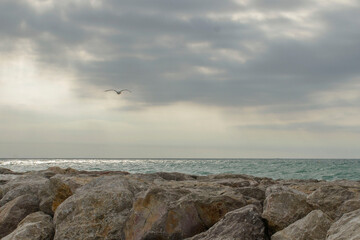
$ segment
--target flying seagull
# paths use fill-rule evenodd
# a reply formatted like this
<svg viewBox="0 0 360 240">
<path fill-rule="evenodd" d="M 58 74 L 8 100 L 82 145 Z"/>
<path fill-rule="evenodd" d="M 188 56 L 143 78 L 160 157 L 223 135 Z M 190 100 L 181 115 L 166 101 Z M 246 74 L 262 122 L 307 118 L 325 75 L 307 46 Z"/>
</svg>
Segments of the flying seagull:
<svg viewBox="0 0 360 240">
<path fill-rule="evenodd" d="M 112 89 L 107 89 L 109 90 L 105 90 L 105 92 L 111 91 L 115 91 L 119 96 L 122 92 L 126 91 L 131 93 L 131 91 L 127 89 L 118 90 Z"/>
</svg>

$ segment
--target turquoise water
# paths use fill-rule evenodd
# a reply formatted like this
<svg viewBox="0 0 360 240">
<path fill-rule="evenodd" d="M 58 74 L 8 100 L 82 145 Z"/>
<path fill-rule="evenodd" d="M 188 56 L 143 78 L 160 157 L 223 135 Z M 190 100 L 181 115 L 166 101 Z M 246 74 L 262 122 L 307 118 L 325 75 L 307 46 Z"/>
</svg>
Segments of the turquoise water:
<svg viewBox="0 0 360 240">
<path fill-rule="evenodd" d="M 268 177 L 276 179 L 308 179 L 331 180 L 343 179 L 356 180 L 360 180 L 360 159 L 68 159 L 49 158 L 47 159 L 0 159 L 0 167 L 8 168 L 12 170 L 21 172 L 33 170 L 42 170 L 52 166 L 58 166 L 62 168 L 66 168 L 70 167 L 79 170 L 116 170 L 127 171 L 131 173 L 173 172 L 178 172 L 197 175 L 203 175 L 223 173 L 242 174 L 247 174 L 262 177 Z"/>
</svg>

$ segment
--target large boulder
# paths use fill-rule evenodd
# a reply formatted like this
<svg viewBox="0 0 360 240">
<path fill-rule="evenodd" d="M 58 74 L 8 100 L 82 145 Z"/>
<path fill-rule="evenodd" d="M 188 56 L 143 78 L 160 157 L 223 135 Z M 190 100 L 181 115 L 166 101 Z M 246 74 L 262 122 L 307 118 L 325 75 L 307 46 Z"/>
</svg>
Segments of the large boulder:
<svg viewBox="0 0 360 240">
<path fill-rule="evenodd" d="M 0 202 L 0 206 L 2 206 L 14 199 L 20 196 L 27 194 L 33 195 L 41 199 L 48 196 L 49 192 L 49 186 L 50 182 L 49 179 L 36 175 L 22 175 L 8 182 L 2 186 L 1 191 L 3 196 Z"/>
<path fill-rule="evenodd" d="M 319 188 L 307 197 L 307 201 L 315 208 L 320 209 L 325 213 L 329 215 L 332 219 L 336 219 L 336 214 L 337 208 L 341 205 L 347 200 L 351 199 L 356 195 L 351 191 L 347 188 L 342 186 L 336 185 L 324 185 Z"/>
<path fill-rule="evenodd" d="M 283 229 L 292 223 L 306 216 L 310 212 L 312 211 L 312 207 L 306 202 L 306 195 L 294 192 L 288 191 L 282 191 L 278 192 L 275 192 L 268 195 L 264 202 L 264 208 L 262 216 L 267 222 L 269 227 L 270 233 L 274 233 Z"/>
<path fill-rule="evenodd" d="M 1 239 L 2 240 L 52 240 L 54 233 L 54 227 L 51 216 L 39 211 L 39 212 L 32 213 L 27 216 L 19 223 L 17 227 L 13 232 Z"/>
<path fill-rule="evenodd" d="M 360 209 L 357 210 L 349 213 L 344 214 L 339 220 L 332 224 L 330 228 L 327 233 L 327 237 L 326 240 L 360 240 Z"/>
<path fill-rule="evenodd" d="M 335 219 L 337 220 L 342 217 L 343 214 L 354 211 L 358 209 L 360 209 L 360 198 L 355 198 L 357 199 L 351 199 L 346 201 L 337 208 L 335 215 Z"/>
<path fill-rule="evenodd" d="M 39 207 L 45 212 L 51 215 L 53 215 L 55 211 L 60 204 L 74 193 L 76 189 L 81 187 L 93 180 L 94 178 L 87 175 L 81 174 L 76 175 L 72 174 L 67 174 L 65 175 L 61 174 L 57 174 L 50 178 L 49 192 L 48 197 L 43 199 Z"/>
<path fill-rule="evenodd" d="M 22 195 L 10 201 L 0 208 L 0 238 L 5 236 L 12 232 L 17 226 L 20 221 L 29 214 L 38 211 L 39 207 L 39 202 L 38 198 L 32 195 Z"/>
<path fill-rule="evenodd" d="M 327 232 L 331 225 L 332 221 L 329 217 L 320 210 L 314 210 L 305 217 L 293 223 L 284 229 L 272 235 L 271 240 L 325 240 Z"/>
<path fill-rule="evenodd" d="M 244 239 L 249 240 L 266 240 L 265 227 L 263 220 L 262 222 L 261 214 L 258 208 L 254 205 L 248 205 L 246 206 L 227 213 L 221 220 L 214 225 L 208 230 L 204 232 L 187 239 L 188 240 L 240 240 Z"/>
<path fill-rule="evenodd" d="M 124 239 L 123 234 L 123 227 L 132 205 L 136 193 L 143 190 L 142 185 L 134 182 L 134 180 L 119 176 L 105 176 L 97 178 L 91 182 L 76 190 L 75 194 L 69 197 L 57 207 L 54 217 L 54 222 L 56 226 L 56 232 L 54 238 L 56 240 L 73 239 L 71 240 L 94 239 Z"/>
<path fill-rule="evenodd" d="M 124 231 L 127 240 L 148 239 L 181 239 L 192 236 L 206 230 L 217 222 L 228 212 L 246 205 L 247 203 L 245 199 L 241 194 L 237 194 L 229 187 L 225 187 L 215 183 L 183 182 L 174 182 L 154 187 L 145 192 L 135 201 Z"/>
</svg>

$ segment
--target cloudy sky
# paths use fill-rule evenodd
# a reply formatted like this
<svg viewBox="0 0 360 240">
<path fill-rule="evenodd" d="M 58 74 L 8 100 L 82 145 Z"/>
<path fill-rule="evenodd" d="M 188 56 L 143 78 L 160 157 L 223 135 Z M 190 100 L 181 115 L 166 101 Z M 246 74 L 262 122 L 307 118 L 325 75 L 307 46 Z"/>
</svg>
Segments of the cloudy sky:
<svg viewBox="0 0 360 240">
<path fill-rule="evenodd" d="M 355 158 L 360 156 L 360 2 L 355 0 L 150 0 L 0 0 L 0 157 L 258 157 Z M 132 93 L 117 94 L 103 91 L 110 88 L 131 89 Z"/>
</svg>

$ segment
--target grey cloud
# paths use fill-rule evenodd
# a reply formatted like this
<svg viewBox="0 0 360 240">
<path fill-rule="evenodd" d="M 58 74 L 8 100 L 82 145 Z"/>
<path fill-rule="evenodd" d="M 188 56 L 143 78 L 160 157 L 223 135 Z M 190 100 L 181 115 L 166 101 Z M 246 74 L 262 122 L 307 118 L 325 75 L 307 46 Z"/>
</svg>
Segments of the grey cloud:
<svg viewBox="0 0 360 240">
<path fill-rule="evenodd" d="M 322 122 L 298 122 L 294 123 L 277 125 L 275 124 L 261 125 L 253 125 L 239 126 L 238 129 L 265 129 L 279 131 L 305 131 L 315 133 L 325 133 L 342 132 L 346 132 L 351 133 L 360 134 L 360 127 L 358 126 L 345 126 L 337 125 L 325 124 Z"/>
<path fill-rule="evenodd" d="M 259 9 L 267 9 L 284 10 L 295 9 L 295 10 L 301 7 L 305 7 L 309 5 L 310 4 L 314 4 L 314 2 L 306 0 L 295 1 L 279 0 L 255 0 L 250 3 L 255 7 Z"/>
<path fill-rule="evenodd" d="M 101 8 L 93 8 L 89 5 L 74 6 L 60 5 L 56 8 L 40 14 L 22 1 L 7 1 L 0 3 L 1 28 L 0 35 L 13 39 L 28 38 L 35 44 L 39 59 L 45 64 L 52 64 L 63 67 L 70 66 L 78 72 L 80 85 L 94 84 L 101 88 L 123 86 L 136 89 L 133 100 L 150 105 L 184 101 L 215 105 L 235 106 L 288 104 L 300 108 L 305 103 L 310 104 L 308 96 L 317 92 L 333 88 L 337 83 L 349 81 L 360 74 L 358 65 L 360 58 L 359 8 L 335 10 L 328 12 L 319 10 L 318 19 L 327 26 L 324 32 L 312 39 L 270 38 L 261 28 L 265 23 L 269 27 L 282 25 L 280 29 L 296 29 L 296 23 L 282 17 L 266 22 L 256 21 L 238 22 L 223 18 L 209 18 L 209 14 L 228 14 L 237 12 L 243 13 L 254 8 L 265 12 L 270 7 L 272 11 L 293 10 L 309 7 L 309 1 L 256 1 L 248 8 L 230 1 L 154 1 L 127 1 L 106 1 Z M 78 48 L 83 48 L 103 61 L 86 62 L 70 58 L 65 51 Z M 204 74 L 195 70 L 195 66 L 220 69 L 218 74 Z M 263 46 L 260 52 L 248 47 L 249 42 Z M 190 44 L 203 44 L 203 48 L 189 48 Z M 19 28 L 22 22 L 26 22 L 26 30 Z M 236 58 L 237 54 L 245 59 L 245 63 Z M 48 40 L 43 33 L 50 34 L 53 38 Z"/>
</svg>

